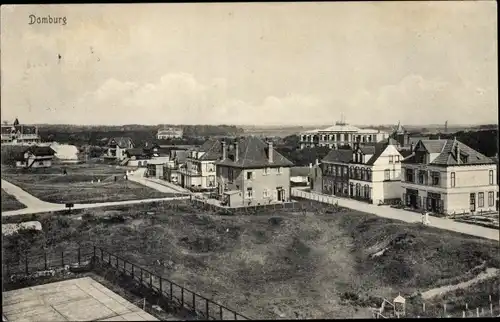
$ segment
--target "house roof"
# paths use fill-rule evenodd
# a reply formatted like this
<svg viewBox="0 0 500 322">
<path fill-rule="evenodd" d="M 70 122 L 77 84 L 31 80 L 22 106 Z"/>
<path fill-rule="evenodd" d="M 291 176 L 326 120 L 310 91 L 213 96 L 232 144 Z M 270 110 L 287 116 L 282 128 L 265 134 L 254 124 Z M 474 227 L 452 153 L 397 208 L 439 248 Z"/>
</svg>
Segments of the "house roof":
<svg viewBox="0 0 500 322">
<path fill-rule="evenodd" d="M 274 149 L 272 150 L 273 162 L 270 164 L 268 156 L 269 151 L 268 146 L 265 142 L 258 138 L 253 136 L 237 139 L 239 147 L 239 158 L 237 162 L 233 161 L 235 154 L 235 149 L 229 150 L 227 153 L 227 158 L 216 163 L 218 164 L 244 168 L 256 168 L 272 166 L 289 167 L 293 166 L 293 163 Z"/>
<path fill-rule="evenodd" d="M 294 166 L 293 168 L 292 166 L 290 170 L 291 174 L 289 174 L 293 177 L 294 176 L 300 176 L 304 177 L 309 176 L 311 172 L 311 168 L 307 166 Z"/>
<path fill-rule="evenodd" d="M 201 160 L 217 160 L 221 158 L 222 156 L 222 142 L 217 139 L 210 138 L 200 147 L 196 149 L 197 151 L 204 152 L 204 154 L 198 159 Z"/>
<path fill-rule="evenodd" d="M 411 154 L 412 156 L 413 151 L 409 150 L 401 149 L 400 151 L 399 149 L 399 153 L 404 157 L 402 158 L 406 158 L 410 156 Z"/>
<path fill-rule="evenodd" d="M 19 147 L 19 149 L 14 149 L 13 151 L 15 160 L 24 160 L 24 153 L 29 152 L 38 157 L 43 156 L 53 156 L 56 152 L 49 146 L 32 146 L 28 147 L 24 146 L 23 147 Z"/>
<path fill-rule="evenodd" d="M 330 150 L 328 154 L 322 159 L 322 162 L 343 163 L 348 163 L 352 160 L 352 156 L 353 152 L 349 149 L 333 149 L 335 150 Z"/>
<path fill-rule="evenodd" d="M 122 148 L 126 148 L 128 145 L 133 143 L 132 139 L 129 137 L 114 137 L 109 140 L 109 142 L 110 142 L 114 140 L 119 147 Z"/>
<path fill-rule="evenodd" d="M 365 163 L 368 165 L 373 165 L 383 152 L 384 152 L 388 145 L 391 145 L 388 143 L 378 143 L 373 146 L 373 153 L 369 160 Z"/>
<path fill-rule="evenodd" d="M 425 149 L 430 153 L 440 153 L 430 164 L 433 165 L 452 166 L 459 165 L 468 165 L 491 164 L 496 164 L 496 162 L 490 158 L 473 149 L 459 141 L 452 139 L 446 140 L 424 140 L 420 141 Z M 467 162 L 458 162 L 459 158 L 457 154 L 457 148 L 459 149 L 462 156 L 467 156 Z M 404 161 L 406 163 L 412 163 L 416 161 L 413 156 Z"/>
<path fill-rule="evenodd" d="M 363 154 L 370 155 L 374 154 L 376 150 L 375 144 L 371 145 L 361 145 L 360 144 L 359 149 Z"/>
<path fill-rule="evenodd" d="M 132 149 L 127 149 L 126 153 L 130 156 L 141 156 L 145 154 L 145 153 L 144 149 L 140 148 L 130 148 Z"/>
</svg>

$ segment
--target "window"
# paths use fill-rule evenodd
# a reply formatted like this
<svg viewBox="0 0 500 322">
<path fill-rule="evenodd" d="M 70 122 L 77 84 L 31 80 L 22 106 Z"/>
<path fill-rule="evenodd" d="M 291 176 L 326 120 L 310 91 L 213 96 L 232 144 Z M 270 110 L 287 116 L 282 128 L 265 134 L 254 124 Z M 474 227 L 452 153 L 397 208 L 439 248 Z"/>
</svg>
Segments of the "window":
<svg viewBox="0 0 500 322">
<path fill-rule="evenodd" d="M 347 142 L 348 140 L 348 134 L 344 134 L 344 141 Z"/>
<path fill-rule="evenodd" d="M 484 207 L 484 192 L 479 192 L 478 195 L 478 207 Z"/>
<path fill-rule="evenodd" d="M 268 198 L 269 197 L 269 193 L 267 189 L 266 188 L 263 192 L 263 196 L 264 198 Z"/>
<path fill-rule="evenodd" d="M 253 178 L 253 172 L 249 171 L 247 173 L 247 179 L 249 180 Z"/>
<path fill-rule="evenodd" d="M 400 161 L 400 155 L 396 155 L 395 158 L 396 156 L 396 161 L 394 162 L 399 163 Z"/>
<path fill-rule="evenodd" d="M 336 176 L 336 167 L 335 166 L 331 166 L 331 170 L 332 176 Z"/>
<path fill-rule="evenodd" d="M 264 175 L 268 175 L 269 173 L 269 168 L 264 168 L 263 173 L 264 171 Z M 248 179 L 250 179 L 249 177 Z"/>
<path fill-rule="evenodd" d="M 418 183 L 420 184 L 424 184 L 424 171 L 419 171 L 418 179 Z"/>
<path fill-rule="evenodd" d="M 228 181 L 231 182 L 233 181 L 234 173 L 233 174 L 233 169 L 229 168 L 228 169 Z"/>
<path fill-rule="evenodd" d="M 455 187 L 456 183 L 456 181 L 455 172 L 451 172 L 450 180 L 451 186 L 451 187 Z"/>
<path fill-rule="evenodd" d="M 494 171 L 492 170 L 490 170 L 489 173 L 489 184 L 492 185 L 494 184 L 494 180 L 493 179 L 494 175 Z"/>
<path fill-rule="evenodd" d="M 346 166 L 344 166 L 343 169 L 344 176 L 347 176 L 348 172 L 348 167 Z"/>
<path fill-rule="evenodd" d="M 361 180 L 365 180 L 365 171 L 366 171 L 363 167 L 361 170 Z"/>
<path fill-rule="evenodd" d="M 354 168 L 350 168 L 349 171 L 350 169 L 350 178 L 354 178 Z"/>
<path fill-rule="evenodd" d="M 432 185 L 436 185 L 435 186 L 439 185 L 440 181 L 440 176 L 439 172 L 432 172 Z"/>
<path fill-rule="evenodd" d="M 390 169 L 386 169 L 385 171 L 384 169 L 384 180 L 390 180 Z"/>
<path fill-rule="evenodd" d="M 492 207 L 493 205 L 494 207 L 494 192 L 492 191 L 491 190 L 488 194 L 488 206 Z"/>
<path fill-rule="evenodd" d="M 394 157 L 395 156 L 391 155 L 389 157 L 389 163 L 393 163 L 394 161 Z"/>
<path fill-rule="evenodd" d="M 44 163 L 43 161 L 39 161 L 38 164 L 39 165 L 41 166 L 45 164 Z"/>
<path fill-rule="evenodd" d="M 246 196 L 248 198 L 252 198 L 253 196 L 253 190 L 250 186 L 248 189 L 247 187 Z"/>
<path fill-rule="evenodd" d="M 359 179 L 360 175 L 359 170 L 360 172 L 359 167 L 356 167 L 355 170 L 355 179 Z"/>
<path fill-rule="evenodd" d="M 406 169 L 405 173 L 406 177 L 405 175 L 405 181 L 408 182 L 412 182 L 414 181 L 413 177 L 414 173 L 413 174 L 413 169 Z"/>
<path fill-rule="evenodd" d="M 277 168 L 277 173 L 280 174 L 282 173 L 282 168 L 280 167 Z"/>
<path fill-rule="evenodd" d="M 366 178 L 367 181 L 371 181 L 372 178 L 371 177 L 372 172 L 371 169 L 367 169 Z"/>
</svg>

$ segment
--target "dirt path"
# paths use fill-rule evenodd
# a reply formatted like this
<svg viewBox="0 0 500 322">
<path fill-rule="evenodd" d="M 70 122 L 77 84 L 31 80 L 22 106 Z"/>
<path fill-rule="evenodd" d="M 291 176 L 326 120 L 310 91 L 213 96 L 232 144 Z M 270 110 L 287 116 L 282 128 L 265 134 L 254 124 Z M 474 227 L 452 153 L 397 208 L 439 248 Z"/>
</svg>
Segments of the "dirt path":
<svg viewBox="0 0 500 322">
<path fill-rule="evenodd" d="M 472 285 L 481 281 L 494 277 L 499 274 L 500 270 L 496 268 L 487 268 L 486 271 L 479 274 L 474 278 L 470 280 L 463 282 L 457 284 L 444 286 L 426 291 L 422 293 L 422 299 L 427 300 L 440 295 L 459 289 L 463 289 L 467 288 Z"/>
<path fill-rule="evenodd" d="M 26 208 L 17 210 L 1 212 L 3 217 L 21 215 L 64 210 L 66 205 L 46 202 L 35 197 L 13 184 L 2 179 L 2 187 L 5 191 L 13 196 L 22 203 L 28 207 Z M 132 200 L 109 202 L 86 204 L 75 204 L 73 209 L 82 209 L 104 207 L 122 205 L 126 205 L 161 201 L 178 200 L 188 199 L 191 197 L 183 195 L 185 196 L 173 197 L 157 198 L 136 200 Z"/>
<path fill-rule="evenodd" d="M 315 192 L 312 193 L 303 191 L 296 188 L 292 188 L 292 196 L 300 197 L 325 203 L 333 204 L 337 203 L 340 206 L 376 215 L 376 216 L 399 220 L 411 223 L 421 222 L 421 214 L 394 208 L 386 206 L 379 206 L 344 198 L 340 198 L 333 196 L 325 195 Z M 430 222 L 429 226 L 475 236 L 500 241 L 498 229 L 493 229 L 470 224 L 456 222 L 450 219 L 447 219 L 430 216 Z"/>
<path fill-rule="evenodd" d="M 144 178 L 145 170 L 147 169 L 141 168 L 136 170 L 129 176 L 129 180 L 143 185 L 161 192 L 170 193 L 191 193 L 190 191 L 181 187 L 177 186 L 165 181 L 159 179 L 149 178 Z"/>
</svg>

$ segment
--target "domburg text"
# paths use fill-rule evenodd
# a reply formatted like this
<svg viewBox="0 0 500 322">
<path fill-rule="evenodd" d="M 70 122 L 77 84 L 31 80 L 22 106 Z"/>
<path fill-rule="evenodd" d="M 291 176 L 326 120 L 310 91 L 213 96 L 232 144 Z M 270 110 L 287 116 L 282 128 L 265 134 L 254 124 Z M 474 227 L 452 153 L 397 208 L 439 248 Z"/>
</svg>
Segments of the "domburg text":
<svg viewBox="0 0 500 322">
<path fill-rule="evenodd" d="M 49 15 L 45 17 L 38 17 L 32 14 L 29 17 L 29 23 L 30 25 L 37 24 L 57 24 L 66 25 L 67 23 L 67 18 L 65 17 L 52 17 Z"/>
</svg>

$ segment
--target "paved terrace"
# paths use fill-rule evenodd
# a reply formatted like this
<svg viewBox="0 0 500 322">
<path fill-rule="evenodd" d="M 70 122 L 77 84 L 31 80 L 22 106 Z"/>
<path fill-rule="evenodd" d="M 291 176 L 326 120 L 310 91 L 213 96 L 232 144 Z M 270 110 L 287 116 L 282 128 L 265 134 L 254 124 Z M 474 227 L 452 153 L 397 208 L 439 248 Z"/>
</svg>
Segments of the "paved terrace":
<svg viewBox="0 0 500 322">
<path fill-rule="evenodd" d="M 80 278 L 4 292 L 2 296 L 2 308 L 3 314 L 8 321 L 83 321 L 159 321 L 157 319 L 89 277 Z"/>
</svg>

